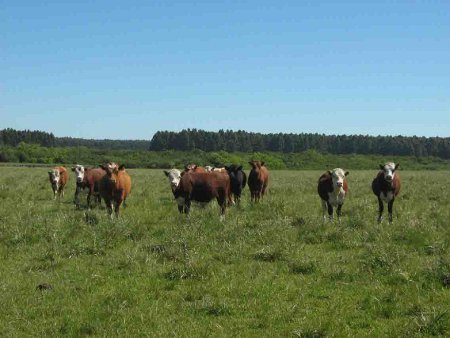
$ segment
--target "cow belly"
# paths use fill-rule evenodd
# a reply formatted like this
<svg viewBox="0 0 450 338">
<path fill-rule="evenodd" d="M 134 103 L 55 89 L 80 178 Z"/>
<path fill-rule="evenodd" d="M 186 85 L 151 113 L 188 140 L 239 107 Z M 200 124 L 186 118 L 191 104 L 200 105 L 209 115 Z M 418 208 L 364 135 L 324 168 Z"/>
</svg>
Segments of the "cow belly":
<svg viewBox="0 0 450 338">
<path fill-rule="evenodd" d="M 394 197 L 394 193 L 390 191 L 388 192 L 381 192 L 380 195 L 381 200 L 385 202 L 390 202 Z"/>
<path fill-rule="evenodd" d="M 344 203 L 345 196 L 345 192 L 342 191 L 338 194 L 328 193 L 328 203 L 334 207 L 338 207 L 336 206 L 341 205 Z"/>
</svg>

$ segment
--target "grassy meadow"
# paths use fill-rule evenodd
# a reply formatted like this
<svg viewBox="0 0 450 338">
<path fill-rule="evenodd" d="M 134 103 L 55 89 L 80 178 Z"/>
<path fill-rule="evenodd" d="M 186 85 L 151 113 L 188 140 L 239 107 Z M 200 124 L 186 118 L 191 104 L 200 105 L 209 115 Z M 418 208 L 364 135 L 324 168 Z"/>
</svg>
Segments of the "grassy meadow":
<svg viewBox="0 0 450 338">
<path fill-rule="evenodd" d="M 376 223 L 378 203 L 369 187 L 376 171 L 351 171 L 348 177 L 350 192 L 343 208 L 342 223 L 322 223 L 321 205 L 315 188 L 320 171 L 272 171 L 268 197 L 258 205 L 250 205 L 249 191 L 246 187 L 241 206 L 228 209 L 224 222 L 219 220 L 219 209 L 215 201 L 204 208 L 194 205 L 190 217 L 179 215 L 163 170 L 129 169 L 133 182 L 132 193 L 118 220 L 110 221 L 103 206 L 91 209 L 76 210 L 73 203 L 75 180 L 72 172 L 65 199 L 53 201 L 46 168 L 24 168 L 0 167 L 0 337 L 116 336 L 187 337 L 375 337 L 386 336 L 395 337 L 450 336 L 450 174 L 443 171 L 401 171 L 402 190 L 394 206 L 394 224 Z M 81 200 L 85 204 L 87 194 L 81 194 Z M 47 288 L 37 288 L 46 282 Z"/>
</svg>

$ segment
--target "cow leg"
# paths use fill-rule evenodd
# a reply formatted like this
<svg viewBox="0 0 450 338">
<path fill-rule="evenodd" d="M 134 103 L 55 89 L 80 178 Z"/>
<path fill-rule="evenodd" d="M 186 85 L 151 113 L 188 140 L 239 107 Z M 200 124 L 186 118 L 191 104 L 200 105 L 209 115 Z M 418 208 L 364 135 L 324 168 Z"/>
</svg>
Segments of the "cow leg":
<svg viewBox="0 0 450 338">
<path fill-rule="evenodd" d="M 327 205 L 329 220 L 332 221 L 333 219 L 333 206 L 328 202 L 327 201 Z"/>
<path fill-rule="evenodd" d="M 80 208 L 79 196 L 80 190 L 81 192 L 81 187 L 77 185 L 76 187 L 74 199 L 74 202 L 76 206 L 76 208 Z"/>
<path fill-rule="evenodd" d="M 380 197 L 378 197 L 379 209 L 378 223 L 381 223 L 382 221 L 382 215 L 384 210 L 384 206 L 383 202 Z"/>
<path fill-rule="evenodd" d="M 342 204 L 338 204 L 337 209 L 336 213 L 337 212 L 338 221 L 340 224 L 341 220 L 341 214 Z"/>
<path fill-rule="evenodd" d="M 392 223 L 393 219 L 393 210 L 394 198 L 391 198 L 393 199 L 388 202 L 388 211 L 389 223 Z"/>
<path fill-rule="evenodd" d="M 122 200 L 117 200 L 119 201 L 116 201 L 115 209 L 114 209 L 116 217 L 117 218 L 119 218 L 119 213 L 120 207 L 122 203 Z"/>
<path fill-rule="evenodd" d="M 326 201 L 322 200 L 321 201 L 322 205 L 323 217 L 323 221 L 324 223 L 327 219 L 326 212 L 327 214 L 327 205 Z"/>
<path fill-rule="evenodd" d="M 191 205 L 191 201 L 188 199 L 186 199 L 184 203 L 184 212 L 185 214 L 189 214 Z"/>
</svg>

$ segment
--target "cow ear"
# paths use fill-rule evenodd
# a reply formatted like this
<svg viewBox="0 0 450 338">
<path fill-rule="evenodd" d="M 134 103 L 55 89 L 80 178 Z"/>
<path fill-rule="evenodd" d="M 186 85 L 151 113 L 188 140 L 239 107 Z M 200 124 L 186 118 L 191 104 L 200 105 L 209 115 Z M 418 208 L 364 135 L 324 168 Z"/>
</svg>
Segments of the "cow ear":
<svg viewBox="0 0 450 338">
<path fill-rule="evenodd" d="M 52 173 L 52 171 L 48 171 L 48 174 L 51 175 Z"/>
<path fill-rule="evenodd" d="M 198 166 L 197 165 L 193 165 L 192 167 L 193 171 L 194 169 L 195 171 Z"/>
<path fill-rule="evenodd" d="M 349 171 L 346 171 L 345 174 L 345 176 L 348 176 L 349 175 Z"/>
<path fill-rule="evenodd" d="M 331 170 L 327 170 L 327 173 L 330 175 L 332 175 L 332 171 Z"/>
<path fill-rule="evenodd" d="M 187 170 L 185 171 L 189 170 L 189 169 L 188 165 L 185 165 L 184 170 Z"/>
<path fill-rule="evenodd" d="M 399 168 L 399 164 L 397 163 L 395 166 L 395 170 L 397 170 Z"/>
<path fill-rule="evenodd" d="M 123 164 L 119 166 L 118 170 L 120 171 L 125 170 L 125 165 Z"/>
<path fill-rule="evenodd" d="M 239 171 L 243 170 L 243 166 L 241 164 L 237 169 L 237 171 Z"/>
<path fill-rule="evenodd" d="M 261 163 L 261 166 L 264 166 L 265 164 L 265 162 L 263 160 Z"/>
<path fill-rule="evenodd" d="M 106 171 L 107 171 L 107 167 L 103 166 L 105 165 L 100 164 L 98 167 Z"/>
<path fill-rule="evenodd" d="M 75 167 L 72 167 L 71 170 L 75 172 Z"/>
<path fill-rule="evenodd" d="M 167 177 L 169 175 L 169 171 L 165 170 L 163 170 L 164 173 Z"/>
<path fill-rule="evenodd" d="M 380 164 L 379 163 L 379 168 L 382 170 L 384 170 L 384 165 Z"/>
<path fill-rule="evenodd" d="M 230 167 L 228 166 L 224 166 L 225 170 L 228 171 L 230 170 Z"/>
</svg>

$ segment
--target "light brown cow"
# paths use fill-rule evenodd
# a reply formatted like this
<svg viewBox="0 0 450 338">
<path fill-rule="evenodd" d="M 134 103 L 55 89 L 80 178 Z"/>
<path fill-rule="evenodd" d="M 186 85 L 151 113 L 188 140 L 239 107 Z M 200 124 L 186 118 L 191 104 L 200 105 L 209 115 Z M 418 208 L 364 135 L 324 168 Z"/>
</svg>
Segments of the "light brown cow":
<svg viewBox="0 0 450 338">
<path fill-rule="evenodd" d="M 257 161 L 253 160 L 248 163 L 252 166 L 249 176 L 248 180 L 248 184 L 251 194 L 251 201 L 258 202 L 264 195 L 268 185 L 269 179 L 269 174 L 268 170 L 265 166 L 265 162 Z"/>
<path fill-rule="evenodd" d="M 119 214 L 119 210 L 122 203 L 126 206 L 125 201 L 131 191 L 131 178 L 125 169 L 124 165 L 119 166 L 115 163 L 110 163 L 101 167 L 106 171 L 106 175 L 99 181 L 99 188 L 100 196 L 104 199 L 108 212 L 111 218 L 113 217 L 113 210 L 118 218 Z"/>
<path fill-rule="evenodd" d="M 69 178 L 69 176 L 66 168 L 61 166 L 59 166 L 52 169 L 52 170 L 48 172 L 50 181 L 54 195 L 54 200 L 55 198 L 56 200 L 57 194 L 59 198 L 64 197 L 64 190 Z"/>
</svg>

